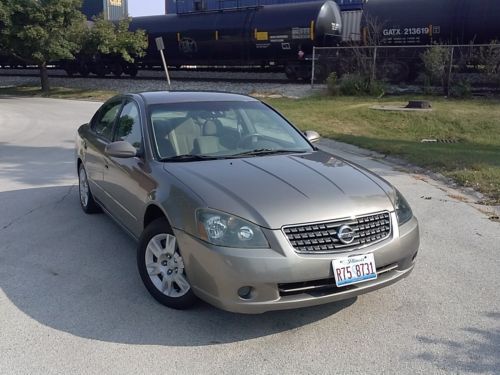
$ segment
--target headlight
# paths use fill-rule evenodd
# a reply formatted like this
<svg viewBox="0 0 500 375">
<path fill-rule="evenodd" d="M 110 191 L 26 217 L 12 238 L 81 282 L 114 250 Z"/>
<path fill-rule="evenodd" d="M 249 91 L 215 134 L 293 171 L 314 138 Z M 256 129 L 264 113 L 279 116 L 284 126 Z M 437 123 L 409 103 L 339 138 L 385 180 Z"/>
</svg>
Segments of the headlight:
<svg viewBox="0 0 500 375">
<path fill-rule="evenodd" d="M 269 245 L 262 231 L 258 226 L 240 218 L 214 210 L 208 209 L 199 209 L 196 214 L 197 218 L 199 237 L 205 241 L 215 245 L 227 247 L 252 248 L 269 248 Z"/>
<path fill-rule="evenodd" d="M 396 193 L 395 208 L 397 216 L 398 224 L 401 225 L 405 223 L 411 219 L 413 215 L 412 211 L 408 203 L 399 191 L 396 188 Z"/>
</svg>

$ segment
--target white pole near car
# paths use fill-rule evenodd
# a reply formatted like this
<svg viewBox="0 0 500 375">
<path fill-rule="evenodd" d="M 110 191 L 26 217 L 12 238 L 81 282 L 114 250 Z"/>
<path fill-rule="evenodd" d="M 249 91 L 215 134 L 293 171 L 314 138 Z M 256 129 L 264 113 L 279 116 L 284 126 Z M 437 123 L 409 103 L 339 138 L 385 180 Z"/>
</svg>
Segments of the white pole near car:
<svg viewBox="0 0 500 375">
<path fill-rule="evenodd" d="M 163 39 L 162 37 L 158 37 L 156 38 L 155 39 L 156 45 L 161 55 L 162 60 L 169 88 L 170 91 L 171 87 L 171 83 L 167 65 L 166 62 L 166 61 L 163 50 L 165 49 Z"/>
</svg>

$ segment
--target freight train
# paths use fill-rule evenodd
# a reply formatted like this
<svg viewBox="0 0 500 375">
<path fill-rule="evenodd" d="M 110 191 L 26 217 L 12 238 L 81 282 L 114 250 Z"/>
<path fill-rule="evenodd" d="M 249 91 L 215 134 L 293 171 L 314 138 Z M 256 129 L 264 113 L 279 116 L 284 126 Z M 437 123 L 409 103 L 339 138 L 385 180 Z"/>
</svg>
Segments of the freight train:
<svg viewBox="0 0 500 375">
<path fill-rule="evenodd" d="M 223 1 L 229 8 L 220 8 L 221 0 L 204 0 L 199 8 L 186 8 L 186 2 L 182 3 L 184 7 L 181 13 L 161 16 L 134 18 L 131 24 L 132 29 L 142 28 L 148 32 L 150 39 L 150 47 L 145 58 L 137 61 L 143 66 L 160 65 L 159 54 L 155 49 L 154 38 L 162 36 L 167 43 L 166 50 L 170 65 L 198 65 L 211 66 L 246 65 L 281 66 L 289 78 L 307 78 L 310 73 L 310 61 L 306 63 L 314 46 L 326 46 L 367 44 L 376 40 L 378 44 L 397 46 L 441 44 L 471 44 L 488 43 L 500 37 L 500 1 L 496 0 L 358 0 L 337 0 L 337 4 L 330 2 L 308 2 L 273 5 L 260 5 L 264 3 L 279 3 L 292 0 L 257 0 L 258 7 L 249 5 L 253 0 Z M 318 66 L 325 73 L 338 68 L 335 59 L 330 58 Z M 370 27 L 377 23 L 376 35 L 369 39 Z M 392 59 L 398 58 L 394 54 L 405 52 L 401 50 L 393 50 Z M 338 6 L 342 11 L 339 19 Z"/>
<path fill-rule="evenodd" d="M 100 75 L 113 71 L 117 76 L 124 71 L 132 75 L 136 74 L 138 68 L 147 68 L 161 65 L 160 55 L 156 49 L 155 38 L 163 37 L 168 64 L 174 66 L 184 66 L 188 65 L 220 67 L 235 66 L 274 66 L 283 69 L 289 78 L 308 78 L 311 63 L 310 59 L 313 46 L 361 45 L 374 42 L 368 38 L 370 23 L 378 23 L 376 39 L 378 44 L 396 46 L 440 44 L 481 44 L 500 39 L 500 0 L 364 0 L 310 1 L 299 3 L 276 5 L 260 5 L 265 1 L 270 3 L 296 0 L 235 0 L 236 6 L 218 8 L 209 1 L 199 10 L 189 8 L 189 11 L 176 14 L 132 18 L 131 30 L 143 29 L 148 33 L 149 47 L 145 56 L 136 59 L 136 65 L 120 67 L 122 62 L 110 56 L 96 59 L 100 68 L 96 70 L 91 66 L 96 61 L 86 61 L 80 65 L 85 73 L 98 71 Z M 322 61 L 324 72 L 337 69 L 335 56 Z M 397 59 L 402 50 L 394 49 L 391 59 Z M 220 5 L 228 2 L 217 0 Z M 245 2 L 258 1 L 250 5 Z"/>
</svg>

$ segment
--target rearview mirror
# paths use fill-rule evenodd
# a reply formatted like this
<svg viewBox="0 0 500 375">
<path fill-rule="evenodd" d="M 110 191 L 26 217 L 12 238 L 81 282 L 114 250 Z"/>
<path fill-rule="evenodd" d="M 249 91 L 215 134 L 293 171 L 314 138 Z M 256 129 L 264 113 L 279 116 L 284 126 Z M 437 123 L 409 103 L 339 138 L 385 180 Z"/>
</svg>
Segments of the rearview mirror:
<svg viewBox="0 0 500 375">
<path fill-rule="evenodd" d="M 309 130 L 307 131 L 305 131 L 304 134 L 309 142 L 314 143 L 319 141 L 321 137 L 320 136 L 318 132 Z"/>
<path fill-rule="evenodd" d="M 110 156 L 118 158 L 131 158 L 137 156 L 137 152 L 136 148 L 129 143 L 124 141 L 117 141 L 107 145 L 105 148 L 105 153 Z"/>
</svg>

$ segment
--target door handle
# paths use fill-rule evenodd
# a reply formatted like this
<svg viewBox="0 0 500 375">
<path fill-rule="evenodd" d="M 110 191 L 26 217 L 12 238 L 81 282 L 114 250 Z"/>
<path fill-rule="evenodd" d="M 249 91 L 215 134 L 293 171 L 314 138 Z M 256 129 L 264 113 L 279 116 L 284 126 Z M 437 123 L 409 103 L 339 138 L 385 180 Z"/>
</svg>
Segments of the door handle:
<svg viewBox="0 0 500 375">
<path fill-rule="evenodd" d="M 87 144 L 85 140 L 83 142 L 83 147 L 86 151 L 87 149 Z"/>
</svg>

